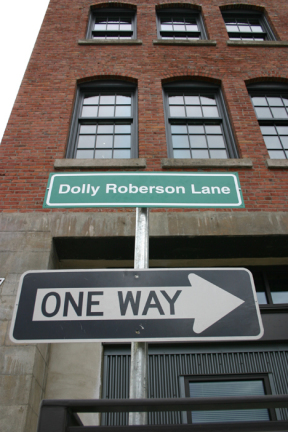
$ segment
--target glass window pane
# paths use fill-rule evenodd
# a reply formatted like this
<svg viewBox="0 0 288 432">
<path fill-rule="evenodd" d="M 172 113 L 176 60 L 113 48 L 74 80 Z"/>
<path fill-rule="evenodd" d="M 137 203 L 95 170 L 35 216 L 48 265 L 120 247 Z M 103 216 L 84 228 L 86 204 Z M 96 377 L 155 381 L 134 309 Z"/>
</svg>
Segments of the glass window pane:
<svg viewBox="0 0 288 432">
<path fill-rule="evenodd" d="M 173 150 L 173 154 L 174 158 L 186 158 L 184 159 L 189 158 L 190 160 L 191 156 L 190 151 L 188 150 Z"/>
<path fill-rule="evenodd" d="M 260 126 L 261 131 L 263 135 L 277 135 L 277 133 L 274 126 Z"/>
<path fill-rule="evenodd" d="M 242 22 L 240 26 L 239 24 L 239 28 L 240 32 L 251 32 L 251 28 L 247 25 L 243 25 Z"/>
<path fill-rule="evenodd" d="M 185 125 L 171 125 L 171 130 L 172 134 L 187 134 L 187 126 Z"/>
<path fill-rule="evenodd" d="M 283 106 L 283 103 L 280 97 L 267 97 L 268 102 L 270 106 Z"/>
<path fill-rule="evenodd" d="M 188 137 L 187 135 L 172 135 L 172 140 L 173 148 L 189 148 L 189 144 Z"/>
<path fill-rule="evenodd" d="M 279 138 L 276 136 L 264 136 L 264 140 L 266 145 L 268 149 L 281 149 L 281 144 Z"/>
<path fill-rule="evenodd" d="M 252 99 L 254 106 L 266 106 L 268 105 L 265 97 L 252 97 Z"/>
<path fill-rule="evenodd" d="M 185 117 L 185 113 L 184 106 L 170 106 L 170 116 L 175 117 Z"/>
<path fill-rule="evenodd" d="M 187 114 L 188 117 L 202 117 L 202 113 L 201 108 L 200 106 L 186 106 Z"/>
<path fill-rule="evenodd" d="M 279 269 L 279 270 L 272 272 L 268 270 L 267 272 L 266 272 L 270 289 L 273 302 L 274 304 L 288 303 L 288 275 L 286 270 L 282 271 L 284 270 Z"/>
<path fill-rule="evenodd" d="M 131 105 L 131 96 L 119 95 L 117 95 L 116 98 L 116 105 Z"/>
<path fill-rule="evenodd" d="M 269 150 L 269 152 L 268 152 L 271 159 L 286 159 L 286 157 L 284 151 Z"/>
<path fill-rule="evenodd" d="M 288 98 L 284 98 L 283 96 L 282 100 L 283 98 L 283 102 L 285 106 L 288 106 Z"/>
<path fill-rule="evenodd" d="M 193 24 L 186 24 L 186 30 L 190 32 L 197 31 L 198 31 L 198 26 L 195 24 L 191 25 Z"/>
<path fill-rule="evenodd" d="M 83 106 L 82 111 L 82 117 L 97 117 L 97 114 L 98 106 Z"/>
<path fill-rule="evenodd" d="M 258 292 L 257 290 L 256 295 L 257 293 L 257 299 L 259 304 L 267 304 L 267 298 L 265 292 Z"/>
<path fill-rule="evenodd" d="M 119 29 L 119 25 L 118 23 L 116 24 L 108 23 L 107 26 L 107 30 L 110 31 L 117 30 Z"/>
<path fill-rule="evenodd" d="M 162 23 L 161 26 L 161 31 L 173 31 L 173 27 L 172 24 L 166 24 Z"/>
<path fill-rule="evenodd" d="M 190 125 L 188 126 L 189 134 L 204 134 L 204 127 L 199 125 Z"/>
<path fill-rule="evenodd" d="M 116 106 L 116 111 L 115 116 L 118 117 L 130 117 L 131 115 L 131 106 Z"/>
<path fill-rule="evenodd" d="M 205 127 L 207 135 L 208 134 L 222 134 L 221 126 L 213 126 L 207 125 Z"/>
<path fill-rule="evenodd" d="M 91 96 L 89 97 L 85 97 L 83 103 L 83 105 L 97 105 L 99 101 L 99 96 Z"/>
<path fill-rule="evenodd" d="M 106 22 L 105 24 L 95 23 L 94 28 L 94 30 L 101 31 L 105 31 L 106 29 Z"/>
<path fill-rule="evenodd" d="M 262 380 L 240 380 L 222 381 L 202 382 L 189 382 L 189 397 L 226 397 L 257 396 L 261 396 L 265 395 L 264 385 Z M 230 410 L 208 411 L 191 411 L 192 423 L 209 423 L 251 421 L 270 421 L 268 409 L 246 409 L 244 410 Z"/>
<path fill-rule="evenodd" d="M 110 148 L 112 147 L 113 137 L 114 136 L 106 135 L 98 135 L 96 141 L 96 147 L 99 148 Z"/>
<path fill-rule="evenodd" d="M 114 150 L 114 151 L 113 155 L 114 159 L 127 159 L 131 157 L 131 151 L 129 150 Z"/>
<path fill-rule="evenodd" d="M 101 117 L 114 117 L 114 106 L 99 106 L 99 112 L 98 116 Z"/>
<path fill-rule="evenodd" d="M 120 31 L 128 31 L 132 30 L 132 25 L 130 24 L 120 24 Z"/>
<path fill-rule="evenodd" d="M 261 33 L 263 31 L 261 26 L 259 25 L 253 25 L 251 26 L 252 32 Z"/>
<path fill-rule="evenodd" d="M 112 150 L 105 150 L 99 149 L 101 150 L 96 150 L 95 154 L 95 158 L 99 159 L 101 158 L 105 159 L 103 158 L 112 158 Z"/>
<path fill-rule="evenodd" d="M 281 140 L 282 144 L 285 149 L 288 149 L 288 136 L 281 136 Z"/>
<path fill-rule="evenodd" d="M 169 96 L 169 105 L 184 105 L 184 101 L 183 96 Z"/>
<path fill-rule="evenodd" d="M 131 133 L 131 125 L 115 125 L 115 134 L 121 133 L 125 134 L 129 133 L 127 134 Z"/>
<path fill-rule="evenodd" d="M 114 142 L 114 148 L 131 148 L 131 136 L 129 135 L 115 135 Z"/>
<path fill-rule="evenodd" d="M 200 105 L 200 100 L 198 96 L 185 96 L 184 99 L 185 99 L 185 103 L 188 105 Z"/>
<path fill-rule="evenodd" d="M 190 142 L 191 148 L 207 148 L 207 144 L 206 139 L 204 135 L 190 135 Z"/>
<path fill-rule="evenodd" d="M 208 135 L 207 137 L 209 148 L 225 148 L 225 144 L 222 135 Z"/>
<path fill-rule="evenodd" d="M 276 128 L 279 134 L 282 135 L 288 135 L 288 126 L 276 126 Z"/>
<path fill-rule="evenodd" d="M 209 158 L 209 154 L 207 150 L 192 150 L 192 158 Z"/>
<path fill-rule="evenodd" d="M 78 144 L 78 148 L 94 148 L 95 139 L 95 135 L 80 135 L 79 137 Z"/>
<path fill-rule="evenodd" d="M 226 24 L 226 28 L 228 33 L 231 32 L 238 32 L 239 30 L 237 26 L 236 25 L 232 25 Z"/>
<path fill-rule="evenodd" d="M 210 157 L 216 159 L 224 159 L 228 158 L 226 150 L 210 150 Z"/>
<path fill-rule="evenodd" d="M 185 31 L 185 25 L 181 24 L 183 25 L 178 24 L 174 24 L 174 31 Z"/>
<path fill-rule="evenodd" d="M 269 108 L 261 108 L 255 107 L 256 114 L 258 118 L 272 118 L 272 115 Z"/>
<path fill-rule="evenodd" d="M 288 118 L 288 116 L 287 112 L 285 108 L 271 108 L 273 115 L 274 118 Z"/>
<path fill-rule="evenodd" d="M 213 96 L 209 97 L 204 97 L 202 96 L 200 97 L 202 105 L 216 105 L 216 102 L 214 97 Z"/>
<path fill-rule="evenodd" d="M 94 151 L 95 150 L 77 150 L 76 155 L 76 159 L 93 159 Z"/>
<path fill-rule="evenodd" d="M 115 103 L 115 95 L 107 95 L 105 96 L 101 96 L 100 99 L 100 105 L 114 105 Z"/>
<path fill-rule="evenodd" d="M 80 134 L 95 134 L 96 132 L 96 125 L 81 125 L 80 128 Z"/>
<path fill-rule="evenodd" d="M 100 134 L 113 134 L 113 127 L 115 126 L 111 125 L 98 125 L 98 128 L 97 133 Z"/>
<path fill-rule="evenodd" d="M 209 107 L 203 106 L 203 111 L 204 117 L 219 117 L 219 115 L 217 107 Z"/>
</svg>

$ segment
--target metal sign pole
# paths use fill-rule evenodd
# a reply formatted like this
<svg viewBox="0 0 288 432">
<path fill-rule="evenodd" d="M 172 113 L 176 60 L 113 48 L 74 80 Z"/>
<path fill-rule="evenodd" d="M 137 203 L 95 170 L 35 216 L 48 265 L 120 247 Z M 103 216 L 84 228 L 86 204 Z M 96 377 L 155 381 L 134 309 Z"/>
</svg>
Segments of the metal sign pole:
<svg viewBox="0 0 288 432">
<path fill-rule="evenodd" d="M 148 394 L 148 344 L 144 342 L 131 342 L 131 361 L 130 384 L 130 398 L 147 398 Z M 134 265 L 134 269 L 145 269 L 149 267 L 149 208 L 136 208 L 135 246 Z M 129 414 L 129 425 L 142 425 L 147 424 L 147 413 L 143 412 L 133 412 Z"/>
</svg>

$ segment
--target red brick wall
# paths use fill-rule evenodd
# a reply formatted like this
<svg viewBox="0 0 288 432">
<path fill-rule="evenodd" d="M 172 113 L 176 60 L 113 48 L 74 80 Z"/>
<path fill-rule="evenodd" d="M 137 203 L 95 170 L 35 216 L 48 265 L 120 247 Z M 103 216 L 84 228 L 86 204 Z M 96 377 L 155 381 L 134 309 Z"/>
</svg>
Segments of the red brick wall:
<svg viewBox="0 0 288 432">
<path fill-rule="evenodd" d="M 177 77 L 187 79 L 200 78 L 220 81 L 240 156 L 253 159 L 253 169 L 242 168 L 238 170 L 246 208 L 241 210 L 217 210 L 222 211 L 288 211 L 288 169 L 269 170 L 264 163 L 268 155 L 245 84 L 259 80 L 278 80 L 288 83 L 288 47 L 235 47 L 225 44 L 228 38 L 219 7 L 232 3 L 214 0 L 201 0 L 202 12 L 209 39 L 217 41 L 217 46 L 156 46 L 151 42 L 157 38 L 156 28 L 155 5 L 174 1 L 157 2 L 152 0 L 128 2 L 137 5 L 137 37 L 143 41 L 143 45 L 84 46 L 78 45 L 78 40 L 85 38 L 90 5 L 103 2 L 87 0 L 51 0 L 47 13 L 24 78 L 0 148 L 1 167 L 0 174 L 0 188 L 1 210 L 5 212 L 30 211 L 52 211 L 42 209 L 43 201 L 49 173 L 54 171 L 54 159 L 65 157 L 77 83 L 89 77 L 128 77 L 138 81 L 139 137 L 139 157 L 147 158 L 147 170 L 161 171 L 161 159 L 167 157 L 162 90 L 163 81 Z M 265 10 L 271 25 L 278 38 L 283 41 L 288 41 L 288 0 L 262 0 L 261 5 Z M 254 5 L 255 1 L 247 0 L 245 4 Z M 160 211 L 198 211 L 194 210 L 165 210 Z M 242 4 L 241 1 L 234 0 L 233 4 Z M 186 3 L 199 5 L 192 1 Z"/>
</svg>

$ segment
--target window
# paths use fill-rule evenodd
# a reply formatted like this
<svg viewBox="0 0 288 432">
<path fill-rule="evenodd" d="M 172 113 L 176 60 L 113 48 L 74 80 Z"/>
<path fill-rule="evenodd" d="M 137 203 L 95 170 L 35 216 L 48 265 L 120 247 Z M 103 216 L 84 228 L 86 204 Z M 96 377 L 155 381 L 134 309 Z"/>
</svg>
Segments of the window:
<svg viewBox="0 0 288 432">
<path fill-rule="evenodd" d="M 262 396 L 266 394 L 271 394 L 271 390 L 269 382 L 268 376 L 259 374 L 249 375 L 229 375 L 185 377 L 185 392 L 188 397 L 219 397 Z M 229 410 L 193 411 L 187 413 L 187 417 L 188 423 L 217 423 L 236 422 L 268 421 L 275 418 L 275 411 L 269 412 L 269 409 L 242 409 L 240 410 Z"/>
<path fill-rule="evenodd" d="M 208 84 L 199 82 L 184 82 L 176 84 L 169 84 L 164 87 L 164 103 L 166 115 L 166 125 L 168 145 L 168 157 L 173 158 L 202 158 L 206 159 L 210 158 L 223 159 L 237 157 L 237 153 L 225 108 L 223 97 L 221 91 L 218 86 Z"/>
<path fill-rule="evenodd" d="M 172 40 L 192 40 L 207 39 L 204 24 L 201 15 L 198 11 L 194 11 L 190 9 L 172 9 L 161 9 L 157 11 L 157 31 L 159 39 Z"/>
<path fill-rule="evenodd" d="M 126 8 L 109 8 L 107 9 L 96 9 L 92 10 L 88 27 L 87 38 L 90 39 L 116 39 L 120 40 L 127 39 L 136 39 L 136 14 L 135 10 Z"/>
<path fill-rule="evenodd" d="M 248 87 L 254 108 L 269 155 L 271 159 L 288 159 L 288 86 L 286 86 L 267 84 L 269 85 L 257 85 Z"/>
<path fill-rule="evenodd" d="M 257 294 L 258 301 L 260 305 L 281 305 L 285 304 L 288 305 L 288 267 L 279 267 L 276 269 L 269 269 L 265 270 L 259 269 L 252 270 L 255 285 Z"/>
<path fill-rule="evenodd" d="M 266 18 L 263 14 L 253 11 L 249 10 L 233 10 L 229 11 L 222 12 L 223 17 L 230 40 L 247 41 L 254 41 L 275 40 L 273 33 L 270 28 L 268 22 Z"/>
<path fill-rule="evenodd" d="M 137 111 L 136 106 L 136 86 L 130 83 L 122 82 L 107 82 L 99 81 L 82 85 L 78 92 L 69 142 L 67 154 L 68 158 L 84 159 L 129 158 L 137 157 L 137 135 L 136 130 L 137 126 L 136 115 Z"/>
</svg>

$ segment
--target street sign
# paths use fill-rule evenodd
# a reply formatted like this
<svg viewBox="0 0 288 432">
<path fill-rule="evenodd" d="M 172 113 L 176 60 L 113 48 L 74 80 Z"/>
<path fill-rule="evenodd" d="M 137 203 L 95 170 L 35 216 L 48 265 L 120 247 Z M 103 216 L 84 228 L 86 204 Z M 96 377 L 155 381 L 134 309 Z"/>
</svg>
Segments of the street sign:
<svg viewBox="0 0 288 432">
<path fill-rule="evenodd" d="M 225 341 L 254 340 L 262 337 L 263 329 L 252 275 L 248 270 L 236 268 L 217 268 L 211 269 L 190 268 L 186 269 L 104 270 L 46 271 L 27 272 L 21 277 L 13 318 L 10 337 L 13 341 L 22 343 L 99 341 L 108 342 L 155 341 L 159 342 L 182 341 Z"/>
<path fill-rule="evenodd" d="M 104 172 L 106 173 L 54 173 L 50 174 L 43 207 L 48 208 L 103 207 L 146 207 L 229 208 L 243 208 L 244 204 L 239 181 L 237 173 L 181 173 L 177 172 L 169 173 L 146 172 L 134 173 Z"/>
</svg>

